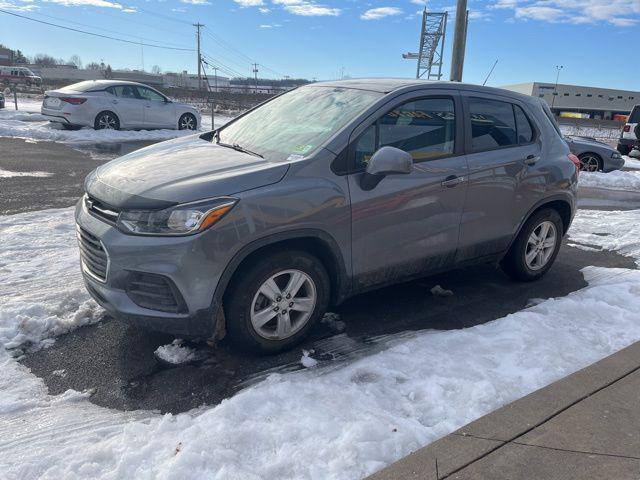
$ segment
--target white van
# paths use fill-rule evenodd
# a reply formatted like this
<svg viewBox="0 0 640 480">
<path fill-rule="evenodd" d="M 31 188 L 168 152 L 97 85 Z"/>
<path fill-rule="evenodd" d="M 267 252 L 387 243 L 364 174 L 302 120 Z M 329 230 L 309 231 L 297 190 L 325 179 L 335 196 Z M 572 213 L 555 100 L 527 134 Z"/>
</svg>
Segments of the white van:
<svg viewBox="0 0 640 480">
<path fill-rule="evenodd" d="M 28 86 L 35 85 L 41 85 L 42 78 L 35 75 L 29 68 L 14 66 L 0 66 L 0 83 L 4 85 L 23 83 Z"/>
</svg>

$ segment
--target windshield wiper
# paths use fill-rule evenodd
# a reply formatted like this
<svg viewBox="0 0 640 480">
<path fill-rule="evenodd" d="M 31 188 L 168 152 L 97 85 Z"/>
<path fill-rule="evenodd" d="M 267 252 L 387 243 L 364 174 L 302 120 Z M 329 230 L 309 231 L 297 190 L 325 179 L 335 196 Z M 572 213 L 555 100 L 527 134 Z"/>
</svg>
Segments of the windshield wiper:
<svg viewBox="0 0 640 480">
<path fill-rule="evenodd" d="M 226 143 L 220 142 L 218 137 L 216 144 L 221 146 L 224 147 L 233 149 L 240 152 L 245 153 L 262 158 L 264 158 L 264 156 L 256 152 L 254 152 L 243 147 L 236 143 L 232 144 L 228 144 Z"/>
</svg>

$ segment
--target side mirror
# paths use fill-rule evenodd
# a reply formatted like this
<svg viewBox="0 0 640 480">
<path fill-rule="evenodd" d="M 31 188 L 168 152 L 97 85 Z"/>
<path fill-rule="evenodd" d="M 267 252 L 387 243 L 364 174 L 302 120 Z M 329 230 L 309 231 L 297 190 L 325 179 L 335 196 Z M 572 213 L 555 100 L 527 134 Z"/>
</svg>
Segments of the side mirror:
<svg viewBox="0 0 640 480">
<path fill-rule="evenodd" d="M 411 173 L 413 166 L 413 158 L 410 154 L 400 149 L 389 146 L 385 146 L 376 151 L 369 161 L 365 172 L 361 178 L 360 187 L 366 191 L 371 190 L 376 187 L 385 176 L 392 174 L 407 174 Z"/>
</svg>

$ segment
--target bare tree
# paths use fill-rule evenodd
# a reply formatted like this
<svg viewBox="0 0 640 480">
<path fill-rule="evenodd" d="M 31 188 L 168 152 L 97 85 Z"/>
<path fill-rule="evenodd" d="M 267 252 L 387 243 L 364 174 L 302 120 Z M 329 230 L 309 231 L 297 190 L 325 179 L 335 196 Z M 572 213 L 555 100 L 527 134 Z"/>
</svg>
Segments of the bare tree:
<svg viewBox="0 0 640 480">
<path fill-rule="evenodd" d="M 157 75 L 161 74 L 162 72 L 161 68 L 157 65 L 154 65 L 151 70 L 151 73 Z"/>
<path fill-rule="evenodd" d="M 76 53 L 69 58 L 68 62 L 70 65 L 74 65 L 76 68 L 81 69 L 82 67 L 82 60 Z"/>
<path fill-rule="evenodd" d="M 86 69 L 91 70 L 101 70 L 101 65 L 95 62 L 92 62 L 86 65 Z"/>
</svg>

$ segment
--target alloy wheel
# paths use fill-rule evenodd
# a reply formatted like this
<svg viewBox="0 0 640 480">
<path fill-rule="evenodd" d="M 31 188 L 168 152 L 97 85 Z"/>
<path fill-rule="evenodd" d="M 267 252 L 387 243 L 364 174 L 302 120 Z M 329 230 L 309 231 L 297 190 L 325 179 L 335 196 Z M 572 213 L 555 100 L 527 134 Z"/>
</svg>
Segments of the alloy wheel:
<svg viewBox="0 0 640 480">
<path fill-rule="evenodd" d="M 547 265 L 555 250 L 558 237 L 555 224 L 548 220 L 542 222 L 533 230 L 528 239 L 525 251 L 525 261 L 528 268 L 534 271 L 540 270 Z"/>
<path fill-rule="evenodd" d="M 599 159 L 594 156 L 590 155 L 586 155 L 579 158 L 580 163 L 580 171 L 595 172 L 599 171 L 600 166 L 599 165 Z"/>
<path fill-rule="evenodd" d="M 98 129 L 115 129 L 117 124 L 115 119 L 112 115 L 108 114 L 104 114 L 99 117 L 98 122 Z"/>
<path fill-rule="evenodd" d="M 179 129 L 184 130 L 186 129 L 191 130 L 195 130 L 196 128 L 195 123 L 195 119 L 190 115 L 184 115 L 180 120 L 180 122 Z"/>
<path fill-rule="evenodd" d="M 264 338 L 272 340 L 283 340 L 292 336 L 302 329 L 308 322 L 314 311 L 317 301 L 316 286 L 311 277 L 302 271 L 293 269 L 278 272 L 267 279 L 260 287 L 254 296 L 251 306 L 251 323 L 256 333 Z"/>
</svg>

